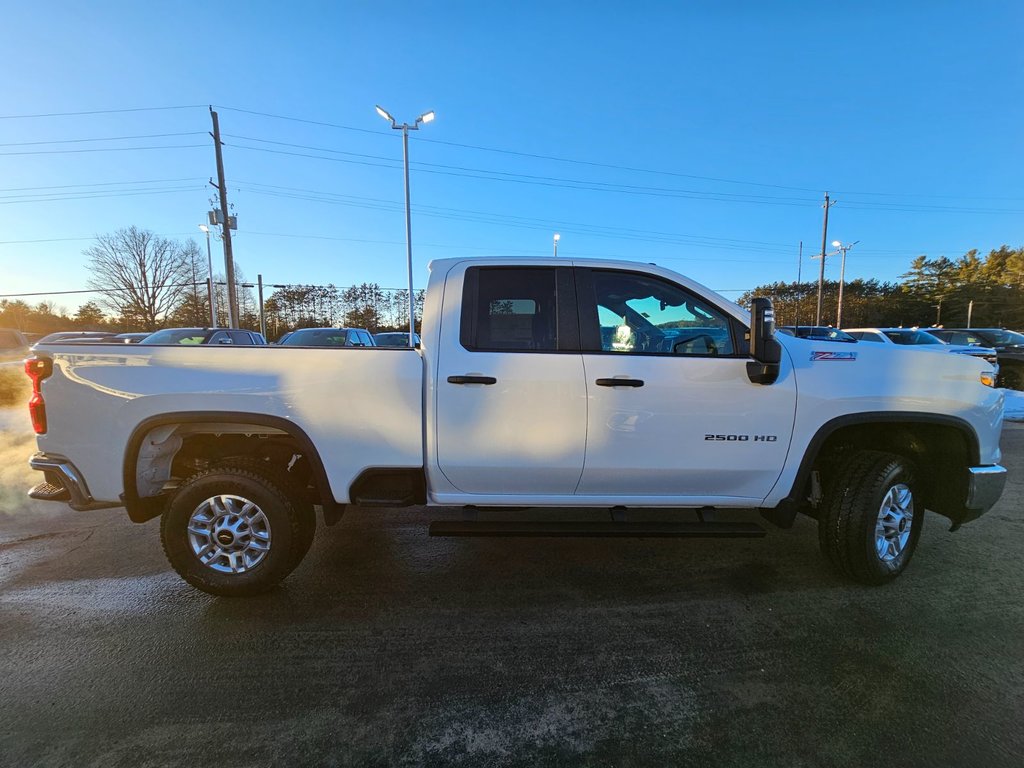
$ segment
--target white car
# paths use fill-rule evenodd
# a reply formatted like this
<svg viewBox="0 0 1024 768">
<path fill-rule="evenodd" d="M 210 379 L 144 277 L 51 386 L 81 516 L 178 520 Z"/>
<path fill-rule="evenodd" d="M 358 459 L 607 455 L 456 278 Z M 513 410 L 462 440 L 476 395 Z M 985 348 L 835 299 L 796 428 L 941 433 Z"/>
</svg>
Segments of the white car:
<svg viewBox="0 0 1024 768">
<path fill-rule="evenodd" d="M 928 333 L 917 328 L 857 328 L 843 330 L 859 341 L 872 342 L 891 345 L 898 345 L 957 354 L 963 354 L 982 359 L 991 364 L 997 373 L 999 368 L 995 349 L 969 345 L 949 344 Z"/>
</svg>

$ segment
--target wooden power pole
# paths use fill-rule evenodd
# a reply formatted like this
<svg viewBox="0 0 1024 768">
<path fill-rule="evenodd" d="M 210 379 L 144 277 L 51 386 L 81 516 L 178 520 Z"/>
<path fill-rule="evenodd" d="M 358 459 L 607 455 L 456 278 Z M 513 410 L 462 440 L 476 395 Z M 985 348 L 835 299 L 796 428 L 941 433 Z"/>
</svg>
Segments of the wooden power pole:
<svg viewBox="0 0 1024 768">
<path fill-rule="evenodd" d="M 238 328 L 238 316 L 237 297 L 235 291 L 235 281 L 230 220 L 228 210 L 228 203 L 218 116 L 217 112 L 213 111 L 211 106 L 210 110 L 213 126 L 212 134 L 215 147 L 219 198 L 221 214 L 221 224 L 223 239 L 229 318 L 228 323 L 230 328 Z"/>
</svg>

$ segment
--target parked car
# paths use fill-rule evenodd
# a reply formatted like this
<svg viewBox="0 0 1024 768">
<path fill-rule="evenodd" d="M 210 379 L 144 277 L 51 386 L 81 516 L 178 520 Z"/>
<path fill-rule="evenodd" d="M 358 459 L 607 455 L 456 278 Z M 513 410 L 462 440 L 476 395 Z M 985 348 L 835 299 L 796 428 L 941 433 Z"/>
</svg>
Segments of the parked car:
<svg viewBox="0 0 1024 768">
<path fill-rule="evenodd" d="M 152 334 L 149 332 L 129 332 L 118 334 L 109 339 L 109 343 L 123 343 L 130 344 L 139 343 Z"/>
<path fill-rule="evenodd" d="M 0 329 L 0 361 L 8 362 L 14 360 L 19 360 L 25 357 L 29 353 L 30 342 L 22 332 L 14 329 Z"/>
<path fill-rule="evenodd" d="M 958 354 L 962 354 L 982 359 L 993 366 L 994 371 L 998 374 L 999 366 L 995 349 L 977 346 L 950 344 L 918 328 L 862 328 L 860 329 L 844 329 L 848 334 L 861 341 L 906 346 L 922 349 Z"/>
<path fill-rule="evenodd" d="M 288 346 L 319 347 L 371 347 L 376 346 L 372 335 L 366 329 L 344 328 L 307 328 L 294 331 L 278 343 Z"/>
<path fill-rule="evenodd" d="M 776 331 L 800 338 L 825 341 L 833 341 L 850 343 L 854 343 L 858 340 L 844 331 L 830 326 L 779 326 Z"/>
<path fill-rule="evenodd" d="M 274 343 L 279 345 L 284 344 L 287 339 L 291 336 L 293 332 L 288 332 L 284 334 Z"/>
<path fill-rule="evenodd" d="M 93 342 L 99 342 L 114 336 L 114 332 L 96 331 L 64 331 L 62 332 L 54 332 L 46 335 L 34 342 L 39 344 L 66 343 Z"/>
<path fill-rule="evenodd" d="M 170 328 L 154 332 L 142 339 L 139 343 L 145 345 L 181 345 L 186 346 L 209 345 L 266 345 L 266 339 L 259 333 L 247 330 L 214 328 Z"/>
<path fill-rule="evenodd" d="M 385 347 L 409 347 L 409 336 L 408 332 L 383 332 L 372 335 L 376 346 Z M 418 334 L 413 333 L 414 346 L 420 347 L 420 338 Z"/>
<path fill-rule="evenodd" d="M 948 343 L 973 346 L 989 347 L 994 349 L 1000 366 L 1000 374 L 996 385 L 1016 389 L 1024 389 L 1024 334 L 999 328 L 964 329 L 959 328 L 926 328 L 926 332 Z"/>
</svg>

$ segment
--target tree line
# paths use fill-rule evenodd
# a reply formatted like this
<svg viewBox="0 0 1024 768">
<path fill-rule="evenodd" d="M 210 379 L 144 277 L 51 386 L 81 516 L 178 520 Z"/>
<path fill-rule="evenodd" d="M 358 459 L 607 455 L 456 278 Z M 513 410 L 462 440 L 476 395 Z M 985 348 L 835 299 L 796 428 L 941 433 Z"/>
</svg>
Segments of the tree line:
<svg viewBox="0 0 1024 768">
<path fill-rule="evenodd" d="M 971 327 L 1004 327 L 1014 329 L 1024 329 L 1024 247 L 1013 249 L 1005 245 L 983 256 L 975 249 L 958 258 L 917 256 L 899 281 L 891 282 L 874 279 L 857 279 L 846 282 L 843 289 L 842 326 L 848 327 L 931 326 L 964 327 L 970 322 Z M 773 299 L 776 321 L 780 325 L 810 325 L 815 323 L 818 289 L 817 282 L 768 283 L 746 292 L 736 301 L 746 307 L 754 296 L 767 296 Z M 838 305 L 838 281 L 826 281 L 823 288 L 822 325 L 836 325 Z"/>
<path fill-rule="evenodd" d="M 83 330 L 150 331 L 165 327 L 205 327 L 211 323 L 207 262 L 194 240 L 176 241 L 133 226 L 97 237 L 95 243 L 83 251 L 90 270 L 89 286 L 99 297 L 87 302 L 71 315 L 48 300 L 31 305 L 20 300 L 0 299 L 0 325 L 38 334 L 78 327 Z M 1024 329 L 1024 248 L 1000 247 L 983 256 L 973 249 L 959 258 L 917 256 L 897 282 L 858 278 L 843 285 L 843 326 L 959 326 L 970 325 Z M 408 290 L 385 290 L 374 282 L 354 286 L 292 285 L 276 287 L 262 302 L 269 339 L 301 327 L 359 327 L 374 331 L 408 331 Z M 774 301 L 776 320 L 779 325 L 814 324 L 817 304 L 817 282 L 767 283 L 744 293 L 737 302 L 746 307 L 754 296 L 770 296 Z M 240 328 L 260 329 L 260 305 L 237 262 L 235 266 Z M 823 287 L 822 324 L 836 324 L 838 283 L 828 280 Z M 217 326 L 228 326 L 226 285 L 222 275 L 213 274 Z M 423 290 L 415 295 L 417 323 L 422 314 Z"/>
<path fill-rule="evenodd" d="M 48 300 L 31 305 L 21 300 L 0 299 L 0 325 L 36 334 L 72 329 L 125 332 L 157 330 L 166 327 L 208 327 L 211 319 L 207 261 L 194 241 L 175 241 L 135 227 L 130 227 L 97 237 L 95 244 L 83 251 L 91 276 L 87 285 L 99 294 L 72 314 Z M 296 328 L 313 326 L 366 328 L 372 332 L 408 330 L 408 290 L 387 290 L 372 282 L 349 287 L 305 285 L 279 286 L 264 298 L 263 306 L 268 335 L 272 340 Z M 257 294 L 236 262 L 234 266 L 239 327 L 259 331 L 260 309 Z M 227 288 L 224 276 L 213 274 L 213 298 L 218 328 L 229 325 Z M 417 324 L 422 314 L 423 290 L 415 294 Z"/>
</svg>

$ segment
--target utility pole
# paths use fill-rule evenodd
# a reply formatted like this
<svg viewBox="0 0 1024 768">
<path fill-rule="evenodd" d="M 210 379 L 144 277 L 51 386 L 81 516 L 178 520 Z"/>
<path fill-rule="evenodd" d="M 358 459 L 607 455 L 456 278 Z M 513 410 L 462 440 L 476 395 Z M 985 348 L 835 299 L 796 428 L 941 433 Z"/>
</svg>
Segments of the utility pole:
<svg viewBox="0 0 1024 768">
<path fill-rule="evenodd" d="M 222 217 L 221 223 L 223 238 L 229 315 L 228 328 L 238 328 L 238 315 L 237 298 L 235 294 L 235 283 L 230 221 L 229 219 L 226 183 L 222 153 L 218 115 L 210 106 L 213 128 L 212 135 L 215 147 L 218 182 L 217 186 Z"/>
<path fill-rule="evenodd" d="M 968 305 L 967 324 L 967 328 L 970 329 L 972 320 L 973 306 L 974 300 L 970 300 Z"/>
<path fill-rule="evenodd" d="M 843 292 L 845 277 L 845 264 L 847 252 L 859 242 L 859 240 L 845 246 L 841 241 L 835 241 L 832 243 L 833 247 L 837 248 L 842 255 L 840 279 L 839 284 L 836 327 L 841 329 L 842 325 Z"/>
<path fill-rule="evenodd" d="M 799 320 L 800 307 L 802 295 L 801 277 L 802 275 L 802 240 L 799 242 L 798 257 L 797 294 L 797 298 L 795 302 L 794 319 L 794 324 L 797 329 L 800 325 Z"/>
<path fill-rule="evenodd" d="M 835 202 L 831 202 L 827 191 L 824 197 L 824 217 L 822 241 L 822 245 L 820 257 L 821 261 L 819 272 L 818 286 L 817 307 L 815 325 L 820 327 L 821 323 L 824 277 L 827 239 L 828 219 L 829 208 Z"/>
<path fill-rule="evenodd" d="M 266 338 L 266 327 L 264 307 L 263 279 L 262 274 L 258 274 L 258 293 L 259 305 L 260 327 L 261 334 Z"/>
</svg>

